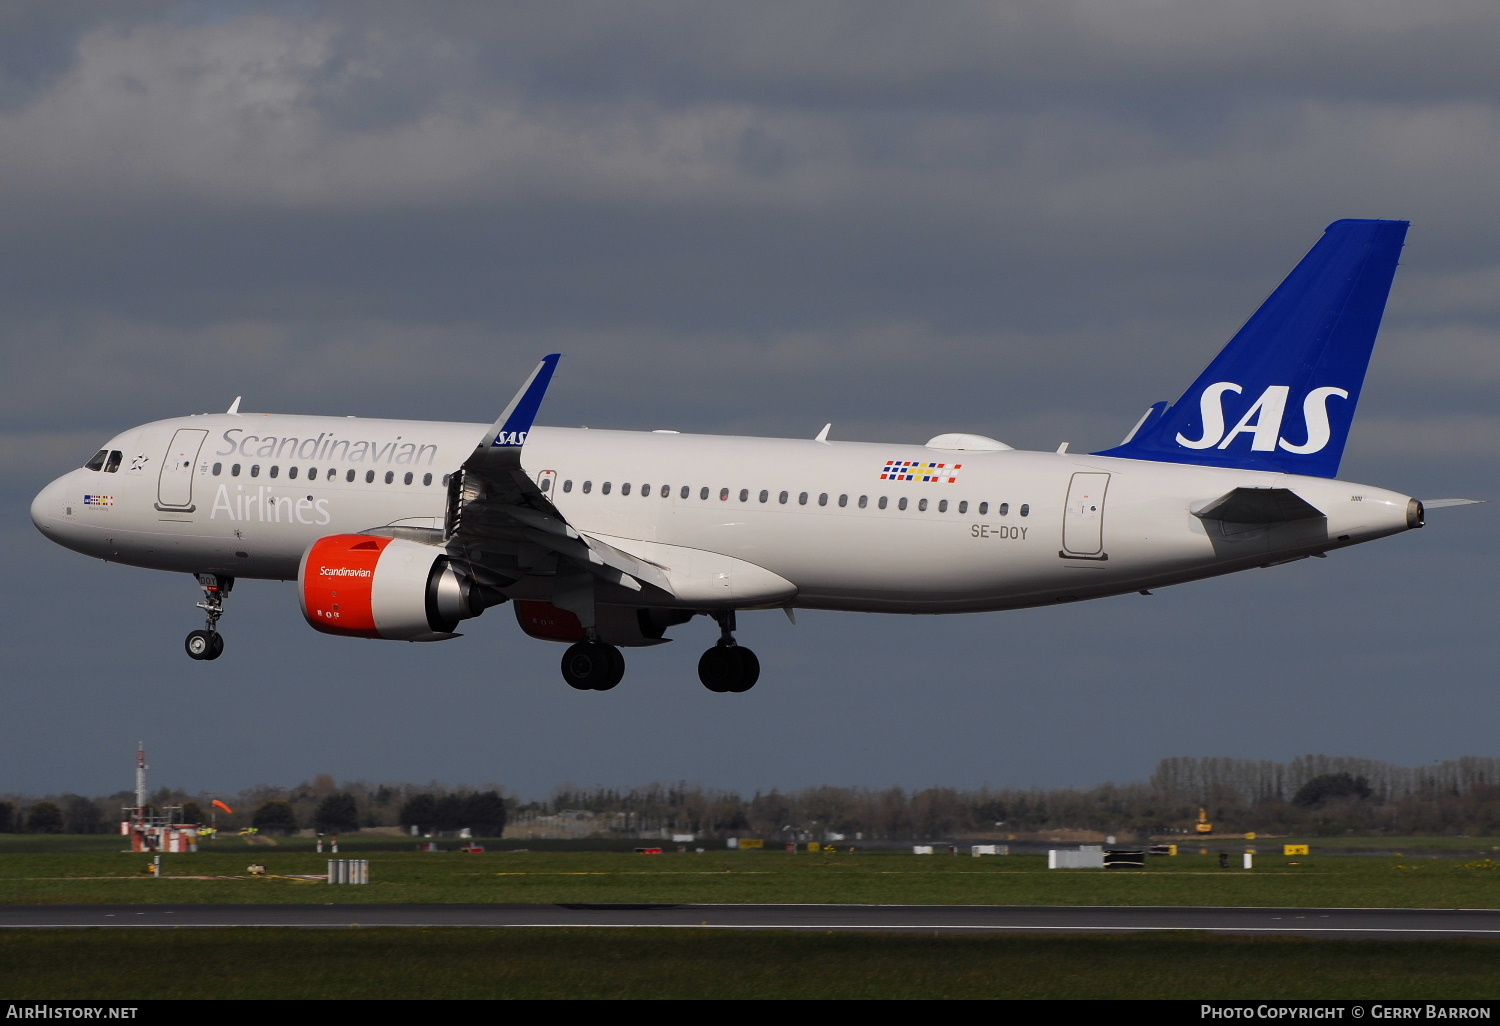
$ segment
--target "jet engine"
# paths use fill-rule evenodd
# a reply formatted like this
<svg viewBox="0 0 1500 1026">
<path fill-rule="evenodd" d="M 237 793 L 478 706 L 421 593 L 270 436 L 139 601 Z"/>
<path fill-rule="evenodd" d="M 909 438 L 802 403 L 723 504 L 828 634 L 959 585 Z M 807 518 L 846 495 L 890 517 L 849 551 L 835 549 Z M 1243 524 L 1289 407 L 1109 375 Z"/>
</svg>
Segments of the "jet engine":
<svg viewBox="0 0 1500 1026">
<path fill-rule="evenodd" d="M 434 547 L 409 540 L 357 534 L 328 536 L 315 541 L 303 554 L 298 573 L 298 596 L 306 621 L 318 631 L 339 636 L 414 641 L 439 641 L 458 636 L 452 632 L 459 621 L 479 615 L 492 601 L 487 601 L 480 587 L 454 569 L 445 553 Z"/>
</svg>

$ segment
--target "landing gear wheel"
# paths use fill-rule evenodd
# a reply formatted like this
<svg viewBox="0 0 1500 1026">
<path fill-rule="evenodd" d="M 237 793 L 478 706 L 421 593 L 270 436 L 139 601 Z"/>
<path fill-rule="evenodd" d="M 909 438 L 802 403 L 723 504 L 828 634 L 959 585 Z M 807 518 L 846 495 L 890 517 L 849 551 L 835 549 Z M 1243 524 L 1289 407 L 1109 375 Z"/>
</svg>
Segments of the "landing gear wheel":
<svg viewBox="0 0 1500 1026">
<path fill-rule="evenodd" d="M 187 637 L 184 644 L 188 655 L 193 659 L 210 661 L 219 658 L 224 649 L 223 637 L 216 631 L 216 626 L 223 613 L 224 598 L 233 588 L 234 578 L 214 574 L 203 573 L 195 575 L 205 599 L 196 605 L 205 612 L 205 629 L 192 631 Z"/>
<path fill-rule="evenodd" d="M 759 661 L 753 651 L 742 647 L 736 647 L 730 651 L 736 653 L 740 666 L 740 675 L 736 685 L 728 689 L 732 693 L 743 693 L 748 691 L 757 683 L 760 672 L 760 666 Z"/>
<path fill-rule="evenodd" d="M 698 669 L 700 680 L 707 689 L 716 693 L 742 693 L 752 688 L 758 679 L 760 668 L 758 659 L 751 650 L 737 646 L 717 646 L 706 651 L 700 659 Z"/>
<path fill-rule="evenodd" d="M 222 641 L 219 642 L 217 652 L 215 648 L 215 640 L 218 636 L 205 630 L 195 630 L 188 634 L 184 643 L 185 649 L 190 658 L 197 660 L 207 660 L 215 658 L 222 650 Z"/>
<path fill-rule="evenodd" d="M 607 677 L 595 686 L 596 691 L 606 691 L 612 689 L 622 681 L 625 670 L 625 660 L 623 655 L 616 646 L 600 646 L 605 649 L 609 662 L 609 672 Z"/>
<path fill-rule="evenodd" d="M 615 687 L 623 677 L 625 667 L 623 655 L 613 646 L 592 642 L 580 642 L 569 647 L 564 654 L 561 666 L 564 679 L 572 687 L 578 690 L 604 691 Z"/>
</svg>

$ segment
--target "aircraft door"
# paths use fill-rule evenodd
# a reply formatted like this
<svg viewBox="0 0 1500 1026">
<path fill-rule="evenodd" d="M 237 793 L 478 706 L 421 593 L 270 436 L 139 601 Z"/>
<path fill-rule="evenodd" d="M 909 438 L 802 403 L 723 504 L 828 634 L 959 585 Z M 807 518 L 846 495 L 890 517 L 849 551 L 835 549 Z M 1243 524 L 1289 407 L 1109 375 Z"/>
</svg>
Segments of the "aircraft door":
<svg viewBox="0 0 1500 1026">
<path fill-rule="evenodd" d="M 1102 532 L 1106 494 L 1110 475 L 1106 473 L 1081 472 L 1072 474 L 1063 519 L 1061 558 L 1105 560 L 1109 557 L 1104 551 Z"/>
<path fill-rule="evenodd" d="M 192 501 L 192 485 L 199 451 L 208 433 L 206 429 L 180 429 L 175 432 L 160 471 L 159 479 L 157 509 L 186 511 L 191 512 L 194 508 Z"/>
</svg>

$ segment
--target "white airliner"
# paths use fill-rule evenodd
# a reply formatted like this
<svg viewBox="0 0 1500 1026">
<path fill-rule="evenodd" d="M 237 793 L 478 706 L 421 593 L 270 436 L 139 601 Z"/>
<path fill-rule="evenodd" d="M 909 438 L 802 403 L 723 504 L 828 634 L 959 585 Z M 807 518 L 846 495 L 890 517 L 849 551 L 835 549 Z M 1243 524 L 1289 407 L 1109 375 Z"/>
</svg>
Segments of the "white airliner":
<svg viewBox="0 0 1500 1026">
<path fill-rule="evenodd" d="M 718 621 L 722 637 L 699 661 L 699 678 L 713 692 L 744 692 L 757 681 L 759 661 L 733 637 L 737 609 L 806 608 L 909 613 L 947 613 L 1023 608 L 1133 592 L 1298 559 L 1423 526 L 1424 504 L 1404 494 L 1334 479 L 1408 225 L 1405 221 L 1337 221 L 1178 401 L 1153 405 L 1121 445 L 1101 453 L 1027 452 L 975 434 L 944 434 L 919 446 L 808 440 L 532 427 L 559 356 L 546 356 L 493 425 L 252 414 L 238 410 L 149 423 L 117 435 L 84 466 L 52 482 L 33 500 L 32 520 L 47 537 L 81 553 L 131 565 L 197 575 L 208 623 L 185 640 L 194 659 L 217 659 L 224 646 L 216 626 L 235 578 L 295 579 L 304 617 L 319 632 L 352 637 L 429 642 L 454 638 L 458 624 L 508 600 L 530 636 L 570 644 L 561 664 L 566 682 L 581 690 L 609 690 L 623 678 L 622 648 L 663 643 L 665 631 L 701 613 Z"/>
</svg>

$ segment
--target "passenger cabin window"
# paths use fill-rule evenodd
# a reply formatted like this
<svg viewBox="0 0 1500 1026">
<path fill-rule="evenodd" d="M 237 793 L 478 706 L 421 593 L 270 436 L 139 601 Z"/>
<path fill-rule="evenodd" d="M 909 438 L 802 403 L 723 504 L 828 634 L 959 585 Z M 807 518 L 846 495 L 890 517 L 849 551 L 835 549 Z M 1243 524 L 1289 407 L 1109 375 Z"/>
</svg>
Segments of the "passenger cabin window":
<svg viewBox="0 0 1500 1026">
<path fill-rule="evenodd" d="M 966 513 L 968 509 L 968 500 L 963 500 L 959 502 L 958 511 L 960 513 Z"/>
<path fill-rule="evenodd" d="M 414 476 L 412 472 L 407 472 L 404 474 L 403 483 L 406 485 L 411 485 L 414 480 Z"/>
<path fill-rule="evenodd" d="M 104 472 L 109 473 L 117 473 L 124 454 L 120 451 L 116 450 L 110 452 L 104 468 Z"/>
<path fill-rule="evenodd" d="M 680 498 L 684 500 L 688 499 L 690 496 L 690 487 L 683 485 L 680 490 Z M 706 499 L 706 488 L 704 496 Z"/>
<path fill-rule="evenodd" d="M 572 492 L 573 482 L 571 479 L 566 479 L 563 484 L 562 490 L 565 494 Z"/>
<path fill-rule="evenodd" d="M 739 501 L 746 502 L 749 500 L 749 489 L 741 489 L 739 495 Z"/>
<path fill-rule="evenodd" d="M 220 476 L 222 469 L 222 463 L 214 463 L 212 466 L 211 472 L 213 476 Z"/>
<path fill-rule="evenodd" d="M 105 449 L 101 449 L 85 464 L 85 468 L 97 472 L 102 471 L 103 466 L 109 455 L 109 451 Z"/>
<path fill-rule="evenodd" d="M 276 478 L 279 476 L 279 465 L 274 465 L 269 468 L 268 473 L 269 477 Z"/>
<path fill-rule="evenodd" d="M 249 469 L 249 476 L 252 478 L 258 478 L 260 473 L 260 465 L 251 465 Z"/>
<path fill-rule="evenodd" d="M 1022 503 L 1019 512 L 1021 517 L 1025 517 L 1029 516 L 1030 510 L 1029 504 Z"/>
<path fill-rule="evenodd" d="M 1008 503 L 1003 502 L 998 505 L 997 510 L 998 514 L 1002 516 L 1008 515 L 1009 509 Z M 983 512 L 983 508 L 981 508 L 981 512 Z"/>
<path fill-rule="evenodd" d="M 309 480 L 316 480 L 317 476 L 317 470 L 314 466 L 308 469 L 307 476 Z"/>
<path fill-rule="evenodd" d="M 759 502 L 764 503 L 768 501 L 769 496 L 769 492 L 763 489 L 759 493 Z"/>
<path fill-rule="evenodd" d="M 926 511 L 928 507 L 928 500 L 925 498 L 919 499 L 918 508 L 919 511 Z"/>
<path fill-rule="evenodd" d="M 938 512 L 947 512 L 948 506 L 948 500 L 944 499 L 939 501 L 938 508 Z"/>
<path fill-rule="evenodd" d="M 288 478 L 294 480 L 298 477 L 298 469 L 295 465 L 288 468 Z"/>
<path fill-rule="evenodd" d="M 886 509 L 888 504 L 888 500 L 886 496 L 879 497 L 878 506 L 881 509 Z M 863 505 L 863 501 L 861 504 Z"/>
<path fill-rule="evenodd" d="M 611 493 L 612 483 L 607 481 L 601 485 L 601 494 L 607 495 Z"/>
<path fill-rule="evenodd" d="M 706 485 L 700 489 L 700 500 L 706 500 L 709 498 L 710 490 Z"/>
<path fill-rule="evenodd" d="M 352 468 L 346 471 L 346 482 L 351 483 L 355 481 L 356 471 Z"/>
<path fill-rule="evenodd" d="M 660 488 L 660 498 L 670 498 L 671 489 L 669 485 L 662 485 Z M 687 490 L 684 486 L 683 493 L 683 497 L 686 497 Z"/>
<path fill-rule="evenodd" d="M 620 494 L 623 496 L 627 496 L 631 494 L 631 484 L 628 482 L 622 484 Z M 606 483 L 605 488 L 606 494 L 610 486 Z"/>
<path fill-rule="evenodd" d="M 592 484 L 591 480 L 585 480 L 582 485 L 582 492 L 585 494 L 589 494 L 592 490 Z"/>
<path fill-rule="evenodd" d="M 388 485 L 392 484 L 394 481 L 394 471 L 387 471 L 384 476 L 384 483 Z"/>
<path fill-rule="evenodd" d="M 727 487 L 725 488 L 721 488 L 719 496 L 721 501 L 727 501 L 729 497 L 730 491 Z"/>
<path fill-rule="evenodd" d="M 367 470 L 365 476 L 365 483 L 369 484 L 374 482 L 375 474 L 374 470 Z"/>
<path fill-rule="evenodd" d="M 982 515 L 988 513 L 988 502 L 981 502 L 978 507 L 978 512 Z"/>
<path fill-rule="evenodd" d="M 858 500 L 858 508 L 862 509 L 867 508 L 868 502 L 868 497 L 864 495 L 861 495 Z M 843 496 L 841 496 L 841 505 L 843 505 Z"/>
<path fill-rule="evenodd" d="M 898 509 L 903 511 L 907 509 L 908 505 L 908 498 L 903 496 L 898 500 Z"/>
<path fill-rule="evenodd" d="M 241 469 L 241 464 L 233 464 L 230 468 L 230 476 L 238 477 Z"/>
<path fill-rule="evenodd" d="M 809 494 L 806 492 L 799 493 L 798 501 L 799 505 L 807 505 L 809 498 Z M 823 504 L 826 504 L 826 493 L 823 497 Z"/>
</svg>

